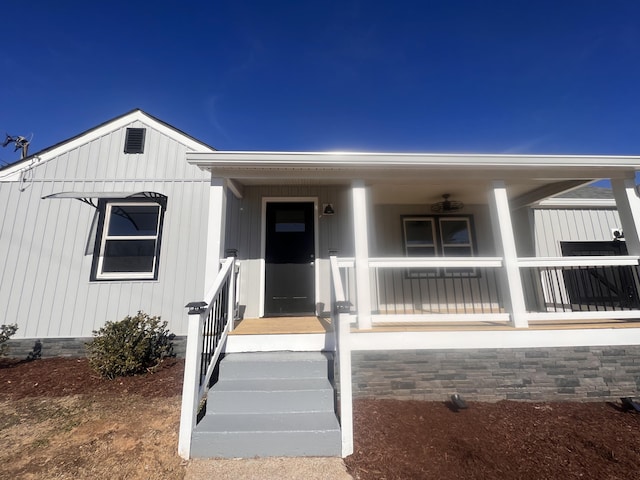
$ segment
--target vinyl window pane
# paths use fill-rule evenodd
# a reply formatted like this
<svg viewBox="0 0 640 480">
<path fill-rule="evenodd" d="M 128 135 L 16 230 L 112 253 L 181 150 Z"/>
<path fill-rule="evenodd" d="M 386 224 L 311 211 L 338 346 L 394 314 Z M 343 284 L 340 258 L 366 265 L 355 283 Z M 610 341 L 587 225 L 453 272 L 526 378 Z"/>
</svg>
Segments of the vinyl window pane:
<svg viewBox="0 0 640 480">
<path fill-rule="evenodd" d="M 110 237 L 115 236 L 154 236 L 157 234 L 159 217 L 159 205 L 115 205 L 111 207 L 109 223 L 107 235 Z"/>
<path fill-rule="evenodd" d="M 405 230 L 405 238 L 407 246 L 417 245 L 426 246 L 434 246 L 433 229 L 433 222 L 430 220 L 405 220 L 404 224 Z"/>
<path fill-rule="evenodd" d="M 431 257 L 435 256 L 435 247 L 411 247 L 407 249 L 407 255 L 413 257 Z"/>
<path fill-rule="evenodd" d="M 467 220 L 451 220 L 441 219 L 440 222 L 441 236 L 443 245 L 470 245 L 470 239 L 469 224 Z"/>
<path fill-rule="evenodd" d="M 305 221 L 305 214 L 304 210 L 278 210 L 276 213 L 275 232 L 280 233 L 304 233 L 306 228 Z"/>
<path fill-rule="evenodd" d="M 147 240 L 106 240 L 102 266 L 102 273 L 129 272 L 149 273 L 153 272 L 156 241 L 151 239 Z"/>
</svg>

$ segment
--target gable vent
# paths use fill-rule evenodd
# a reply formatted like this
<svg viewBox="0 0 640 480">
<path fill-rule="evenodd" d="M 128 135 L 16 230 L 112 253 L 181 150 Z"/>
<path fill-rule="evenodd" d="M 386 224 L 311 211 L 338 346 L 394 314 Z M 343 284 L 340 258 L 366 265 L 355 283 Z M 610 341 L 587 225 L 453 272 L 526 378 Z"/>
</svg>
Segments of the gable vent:
<svg viewBox="0 0 640 480">
<path fill-rule="evenodd" d="M 125 153 L 135 154 L 144 152 L 144 145 L 146 128 L 127 128 L 124 150 L 124 154 Z"/>
</svg>

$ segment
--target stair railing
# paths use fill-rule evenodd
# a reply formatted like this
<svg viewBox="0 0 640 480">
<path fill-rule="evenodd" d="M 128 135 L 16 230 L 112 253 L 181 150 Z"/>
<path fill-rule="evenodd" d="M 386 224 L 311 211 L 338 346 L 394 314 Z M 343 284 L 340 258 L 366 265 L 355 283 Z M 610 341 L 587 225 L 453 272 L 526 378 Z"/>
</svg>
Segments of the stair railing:
<svg viewBox="0 0 640 480">
<path fill-rule="evenodd" d="M 200 405 L 208 390 L 210 380 L 227 338 L 228 333 L 233 329 L 233 324 L 236 317 L 236 294 L 239 269 L 235 257 L 231 256 L 225 259 L 212 287 L 207 294 L 204 301 L 188 303 L 189 319 L 184 374 L 178 452 L 183 459 L 190 459 L 191 437 L 197 422 L 197 417 Z"/>
<path fill-rule="evenodd" d="M 350 334 L 352 315 L 350 314 L 351 304 L 346 299 L 339 264 L 337 257 L 332 255 L 330 259 L 330 265 L 334 299 L 334 307 L 332 311 L 332 320 L 337 339 L 336 351 L 338 366 L 340 391 L 339 402 L 342 449 L 342 458 L 353 454 L 353 414 L 352 391 L 352 376 L 351 353 Z"/>
</svg>

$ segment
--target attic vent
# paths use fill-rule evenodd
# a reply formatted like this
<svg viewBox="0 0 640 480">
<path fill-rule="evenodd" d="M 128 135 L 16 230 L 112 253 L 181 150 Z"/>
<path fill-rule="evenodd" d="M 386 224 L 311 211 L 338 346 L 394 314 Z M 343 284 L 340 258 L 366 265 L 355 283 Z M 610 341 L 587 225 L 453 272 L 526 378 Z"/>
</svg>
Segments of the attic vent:
<svg viewBox="0 0 640 480">
<path fill-rule="evenodd" d="M 144 128 L 127 128 L 127 130 L 124 149 L 124 153 L 136 154 L 137 153 L 143 153 L 144 151 L 145 131 L 147 130 Z"/>
</svg>

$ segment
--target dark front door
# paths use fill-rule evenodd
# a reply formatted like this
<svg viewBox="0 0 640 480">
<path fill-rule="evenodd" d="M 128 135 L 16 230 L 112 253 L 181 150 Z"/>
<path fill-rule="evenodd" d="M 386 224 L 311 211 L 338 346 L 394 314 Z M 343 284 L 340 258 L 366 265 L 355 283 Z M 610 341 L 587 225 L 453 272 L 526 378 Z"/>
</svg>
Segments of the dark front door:
<svg viewBox="0 0 640 480">
<path fill-rule="evenodd" d="M 625 266 L 606 266 L 574 269 L 564 271 L 564 280 L 573 310 L 610 309 L 634 309 L 640 307 L 640 297 L 637 284 L 637 267 Z M 624 241 L 609 241 L 561 242 L 562 256 L 584 256 L 601 255 L 610 256 L 627 255 L 627 249 Z"/>
<path fill-rule="evenodd" d="M 268 202 L 266 208 L 265 265 L 265 316 L 278 316 L 304 314 L 313 314 L 315 310 L 315 287 L 314 202 Z"/>
</svg>

